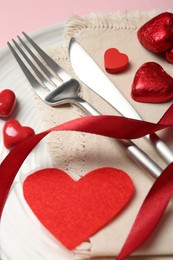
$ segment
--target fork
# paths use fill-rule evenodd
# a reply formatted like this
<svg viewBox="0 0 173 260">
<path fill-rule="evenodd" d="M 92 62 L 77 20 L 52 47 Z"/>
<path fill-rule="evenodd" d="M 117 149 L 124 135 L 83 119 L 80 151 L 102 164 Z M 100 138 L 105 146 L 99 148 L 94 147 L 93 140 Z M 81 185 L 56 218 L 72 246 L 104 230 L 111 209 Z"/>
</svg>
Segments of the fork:
<svg viewBox="0 0 173 260">
<path fill-rule="evenodd" d="M 64 70 L 49 56 L 30 38 L 27 34 L 23 32 L 23 34 L 32 47 L 48 65 L 49 69 L 45 66 L 43 64 L 33 51 L 28 46 L 22 38 L 18 36 L 20 43 L 19 45 L 16 40 L 12 40 L 16 48 L 16 49 L 8 42 L 9 47 L 16 60 L 30 83 L 33 89 L 40 98 L 46 103 L 51 106 L 57 106 L 69 103 L 77 106 L 83 110 L 87 114 L 95 116 L 100 114 L 92 105 L 79 96 L 80 85 L 78 81 L 70 75 Z M 125 148 L 127 152 L 132 159 L 136 163 L 142 168 L 155 178 L 156 178 L 161 174 L 162 170 L 147 154 L 134 143 L 131 140 L 119 139 L 119 141 Z M 29 66 L 30 70 L 28 67 L 20 56 L 22 56 Z M 39 69 L 34 65 L 33 61 L 38 65 Z M 32 59 L 25 53 L 27 52 L 32 58 Z"/>
</svg>

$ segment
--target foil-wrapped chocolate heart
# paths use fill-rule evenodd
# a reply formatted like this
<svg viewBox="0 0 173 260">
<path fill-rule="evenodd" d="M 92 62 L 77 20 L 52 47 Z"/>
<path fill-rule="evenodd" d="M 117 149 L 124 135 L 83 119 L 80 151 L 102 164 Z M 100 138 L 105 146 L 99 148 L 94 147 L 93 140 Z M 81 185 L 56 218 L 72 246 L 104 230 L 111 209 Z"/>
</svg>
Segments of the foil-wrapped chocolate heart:
<svg viewBox="0 0 173 260">
<path fill-rule="evenodd" d="M 145 48 L 155 53 L 161 53 L 166 51 L 173 47 L 173 14 L 169 12 L 165 12 L 156 16 L 147 22 L 138 30 L 137 35 L 140 42 Z"/>
<path fill-rule="evenodd" d="M 133 99 L 140 102 L 144 102 L 159 103 L 166 102 L 172 99 L 173 97 L 173 79 L 158 63 L 152 62 L 146 62 L 138 69 L 135 75 L 132 86 L 132 90 L 131 95 Z"/>
</svg>

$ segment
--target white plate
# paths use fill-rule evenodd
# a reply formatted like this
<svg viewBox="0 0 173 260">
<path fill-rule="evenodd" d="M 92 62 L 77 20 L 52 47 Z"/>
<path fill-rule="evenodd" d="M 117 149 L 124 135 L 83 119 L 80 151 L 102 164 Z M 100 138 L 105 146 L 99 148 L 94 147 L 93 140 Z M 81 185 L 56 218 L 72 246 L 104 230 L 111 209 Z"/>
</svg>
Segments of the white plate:
<svg viewBox="0 0 173 260">
<path fill-rule="evenodd" d="M 45 259 L 54 260 L 54 259 L 63 260 L 72 259 L 72 254 L 65 249 L 43 228 L 33 214 L 23 198 L 21 185 L 17 176 L 10 193 L 3 212 L 0 228 L 1 260 L 11 260 L 28 259 L 41 260 Z M 17 106 L 12 116 L 19 120 L 22 125 L 26 125 L 34 128 L 35 132 L 37 133 L 44 130 L 36 110 L 32 103 L 33 98 L 32 89 L 26 78 L 15 60 L 8 47 L 6 45 L 0 52 L 0 91 L 9 88 L 15 92 L 17 99 Z M 46 27 L 37 31 L 30 33 L 30 36 L 43 48 L 56 46 L 63 42 L 63 35 L 64 23 L 60 23 L 52 26 Z M 44 140 L 33 151 L 25 161 L 18 174 L 23 177 L 41 166 L 43 168 L 47 166 L 51 167 L 51 162 L 46 149 Z M 4 147 L 1 135 L 0 142 L 0 160 L 1 162 L 8 152 Z M 2 129 L 5 122 L 5 119 L 0 119 L 0 124 L 1 134 L 2 136 Z"/>
</svg>

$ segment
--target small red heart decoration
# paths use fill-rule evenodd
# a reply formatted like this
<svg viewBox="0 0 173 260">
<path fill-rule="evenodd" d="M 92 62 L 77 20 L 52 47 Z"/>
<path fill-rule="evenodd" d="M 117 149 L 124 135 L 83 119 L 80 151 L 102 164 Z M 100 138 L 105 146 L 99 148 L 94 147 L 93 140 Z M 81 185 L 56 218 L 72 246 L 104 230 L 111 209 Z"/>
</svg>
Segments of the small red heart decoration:
<svg viewBox="0 0 173 260">
<path fill-rule="evenodd" d="M 0 93 L 0 117 L 9 117 L 12 113 L 14 109 L 16 102 L 16 97 L 13 91 L 9 89 L 6 89 L 1 92 Z"/>
<path fill-rule="evenodd" d="M 145 48 L 153 52 L 158 53 L 164 52 L 171 48 L 173 45 L 173 14 L 169 12 L 165 12 L 156 16 L 150 20 L 146 23 L 138 30 L 137 35 L 140 42 Z"/>
<path fill-rule="evenodd" d="M 58 169 L 50 168 L 40 170 L 32 174 L 26 178 L 23 184 L 23 191 L 26 201 L 34 213 L 43 225 L 66 247 L 71 250 L 102 228 L 116 216 L 125 206 L 128 203 L 134 192 L 134 186 L 129 176 L 123 171 L 113 168 L 104 168 L 93 170 L 77 181 L 74 180 L 64 172 Z"/>
<path fill-rule="evenodd" d="M 138 69 L 135 75 L 132 86 L 132 90 L 131 94 L 133 99 L 140 102 L 150 102 L 154 103 L 165 102 L 171 100 L 173 97 L 173 79 L 170 75 L 166 73 L 162 67 L 158 64 L 154 62 L 146 62 Z"/>
<path fill-rule="evenodd" d="M 10 149 L 17 145 L 18 144 L 22 142 L 26 139 L 35 134 L 34 130 L 31 128 L 26 126 L 22 126 L 16 119 L 10 119 L 4 124 L 3 131 L 3 139 L 5 147 Z"/>
<path fill-rule="evenodd" d="M 104 65 L 107 72 L 111 74 L 119 73 L 125 70 L 128 66 L 129 60 L 127 55 L 123 53 L 120 53 L 118 49 L 114 48 L 110 48 L 106 50 L 104 54 Z"/>
</svg>

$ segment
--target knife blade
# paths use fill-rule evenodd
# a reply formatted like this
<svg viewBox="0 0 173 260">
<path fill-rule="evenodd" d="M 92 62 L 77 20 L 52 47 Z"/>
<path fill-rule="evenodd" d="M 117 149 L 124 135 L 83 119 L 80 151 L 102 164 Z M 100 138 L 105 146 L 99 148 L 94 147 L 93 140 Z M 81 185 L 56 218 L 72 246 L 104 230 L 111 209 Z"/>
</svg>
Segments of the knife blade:
<svg viewBox="0 0 173 260">
<path fill-rule="evenodd" d="M 91 57 L 81 46 L 78 41 L 77 42 L 75 38 L 72 38 L 70 42 L 69 49 L 69 54 L 72 67 L 76 74 L 79 78 L 81 80 L 91 89 L 95 92 L 106 101 L 110 104 L 120 113 L 124 116 L 126 117 L 130 117 L 134 119 L 136 119 L 143 120 L 140 116 L 132 106 L 127 100 L 121 93 L 117 87 L 114 84 L 106 75 L 102 70 Z M 107 91 L 104 90 L 106 89 Z"/>
<path fill-rule="evenodd" d="M 72 67 L 74 71 L 80 80 L 87 85 L 87 86 L 101 97 L 113 107 L 122 115 L 126 117 L 139 120 L 143 120 L 141 116 L 137 112 L 129 102 L 123 95 L 118 88 L 96 63 L 87 52 L 79 43 L 76 39 L 72 37 L 69 44 L 69 56 Z M 173 151 L 154 133 L 151 135 L 147 135 L 146 138 L 150 140 L 153 144 L 158 152 L 163 158 L 166 162 L 170 163 L 173 162 Z"/>
</svg>

